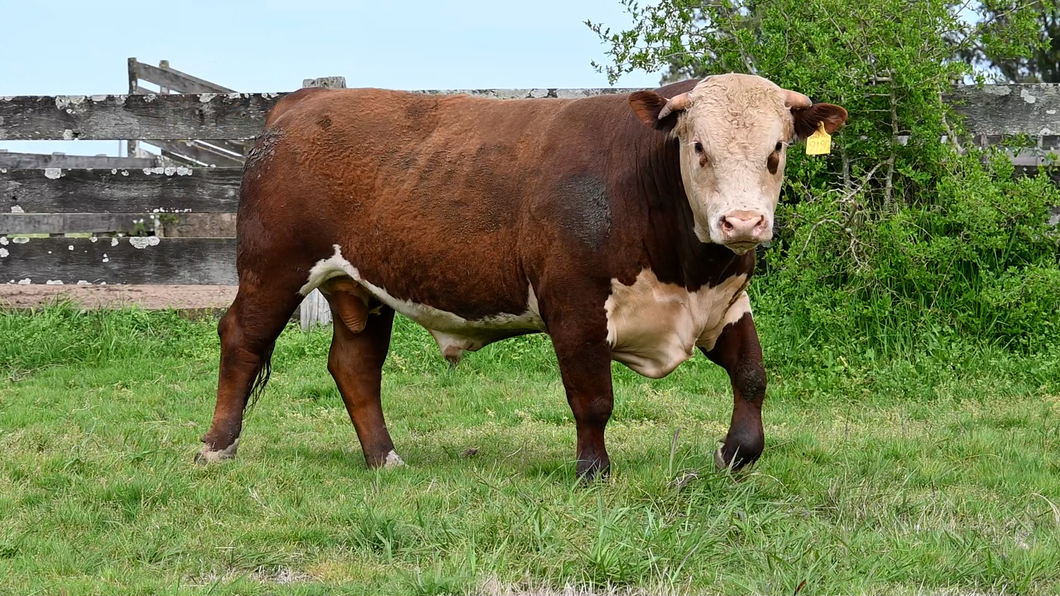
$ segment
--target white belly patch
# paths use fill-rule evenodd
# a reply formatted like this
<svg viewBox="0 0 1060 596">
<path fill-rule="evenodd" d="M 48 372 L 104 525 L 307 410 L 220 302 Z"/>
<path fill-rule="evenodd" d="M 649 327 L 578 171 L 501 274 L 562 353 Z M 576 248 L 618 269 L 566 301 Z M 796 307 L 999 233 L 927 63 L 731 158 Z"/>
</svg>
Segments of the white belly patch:
<svg viewBox="0 0 1060 596">
<path fill-rule="evenodd" d="M 725 326 L 738 320 L 751 311 L 746 291 L 747 275 L 734 276 L 711 288 L 703 287 L 694 292 L 677 285 L 660 282 L 651 269 L 642 270 L 633 285 L 627 286 L 612 279 L 612 294 L 605 303 L 608 322 L 608 341 L 612 348 L 612 357 L 640 374 L 652 378 L 660 378 L 672 372 L 678 365 L 692 357 L 697 346 L 708 350 L 712 349 Z"/>
<path fill-rule="evenodd" d="M 349 277 L 378 300 L 431 331 L 444 355 L 459 355 L 453 350 L 476 350 L 493 341 L 522 333 L 546 330 L 539 313 L 537 299 L 528 281 L 527 311 L 521 314 L 497 314 L 474 320 L 468 320 L 456 314 L 426 305 L 396 298 L 380 287 L 365 279 L 353 265 L 343 257 L 339 245 L 335 245 L 335 255 L 315 263 L 306 282 L 298 291 L 304 296 L 328 280 L 337 277 Z"/>
</svg>

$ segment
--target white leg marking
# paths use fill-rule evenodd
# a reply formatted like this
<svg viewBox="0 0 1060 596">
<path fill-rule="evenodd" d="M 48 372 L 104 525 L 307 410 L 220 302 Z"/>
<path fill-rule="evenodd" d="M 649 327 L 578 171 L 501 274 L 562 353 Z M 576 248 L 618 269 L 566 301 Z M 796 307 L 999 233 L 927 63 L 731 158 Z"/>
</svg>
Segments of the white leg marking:
<svg viewBox="0 0 1060 596">
<path fill-rule="evenodd" d="M 384 467 L 387 468 L 394 468 L 404 466 L 405 464 L 403 461 L 393 449 L 387 455 L 385 460 Z"/>
<path fill-rule="evenodd" d="M 718 447 L 715 453 L 715 460 L 716 470 L 720 472 L 726 470 L 729 466 L 725 463 L 721 447 Z"/>
<path fill-rule="evenodd" d="M 239 442 L 239 437 L 230 446 L 222 450 L 208 450 L 204 448 L 198 455 L 196 462 L 204 464 L 218 463 L 225 460 L 233 459 L 236 454 Z"/>
</svg>

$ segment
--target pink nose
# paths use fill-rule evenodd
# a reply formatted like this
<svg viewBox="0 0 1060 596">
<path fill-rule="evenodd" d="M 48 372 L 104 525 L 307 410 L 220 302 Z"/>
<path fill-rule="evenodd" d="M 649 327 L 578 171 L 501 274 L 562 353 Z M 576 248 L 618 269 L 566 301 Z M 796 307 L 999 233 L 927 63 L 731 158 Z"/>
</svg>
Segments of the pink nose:
<svg viewBox="0 0 1060 596">
<path fill-rule="evenodd" d="M 767 226 L 765 215 L 749 211 L 734 211 L 720 217 L 720 229 L 724 243 L 730 244 L 753 243 L 757 244 L 771 240 L 772 230 Z"/>
</svg>

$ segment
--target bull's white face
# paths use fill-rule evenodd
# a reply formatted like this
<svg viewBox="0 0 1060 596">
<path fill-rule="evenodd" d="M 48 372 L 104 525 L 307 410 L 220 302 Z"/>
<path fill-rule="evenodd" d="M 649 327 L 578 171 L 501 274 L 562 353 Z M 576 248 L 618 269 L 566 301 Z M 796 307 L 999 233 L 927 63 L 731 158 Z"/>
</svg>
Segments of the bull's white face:
<svg viewBox="0 0 1060 596">
<path fill-rule="evenodd" d="M 680 141 L 681 174 L 695 221 L 694 231 L 701 241 L 722 244 L 741 254 L 772 238 L 774 216 L 783 178 L 786 148 L 793 135 L 793 117 L 778 86 L 762 78 L 743 75 L 726 75 L 705 79 L 691 93 L 692 104 L 679 119 L 673 132 Z"/>
<path fill-rule="evenodd" d="M 813 106 L 807 96 L 783 89 L 767 79 L 752 75 L 728 74 L 709 77 L 698 83 L 690 92 L 668 99 L 648 91 L 632 95 L 630 102 L 643 120 L 669 132 L 679 140 L 681 176 L 694 218 L 694 232 L 700 241 L 721 244 L 740 254 L 772 239 L 774 215 L 781 188 L 788 144 L 798 137 L 805 137 L 822 121 L 831 133 L 846 120 L 846 111 L 826 103 Z"/>
</svg>

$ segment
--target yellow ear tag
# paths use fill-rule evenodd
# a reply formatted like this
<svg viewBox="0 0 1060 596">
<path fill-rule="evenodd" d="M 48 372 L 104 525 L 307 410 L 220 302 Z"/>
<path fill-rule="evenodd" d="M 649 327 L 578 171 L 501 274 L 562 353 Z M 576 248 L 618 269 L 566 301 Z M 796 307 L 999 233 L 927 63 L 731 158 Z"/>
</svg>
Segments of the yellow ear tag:
<svg viewBox="0 0 1060 596">
<path fill-rule="evenodd" d="M 817 131 L 812 134 L 807 138 L 806 145 L 806 155 L 820 155 L 829 154 L 831 150 L 831 137 L 826 131 L 823 122 L 819 122 Z"/>
</svg>

